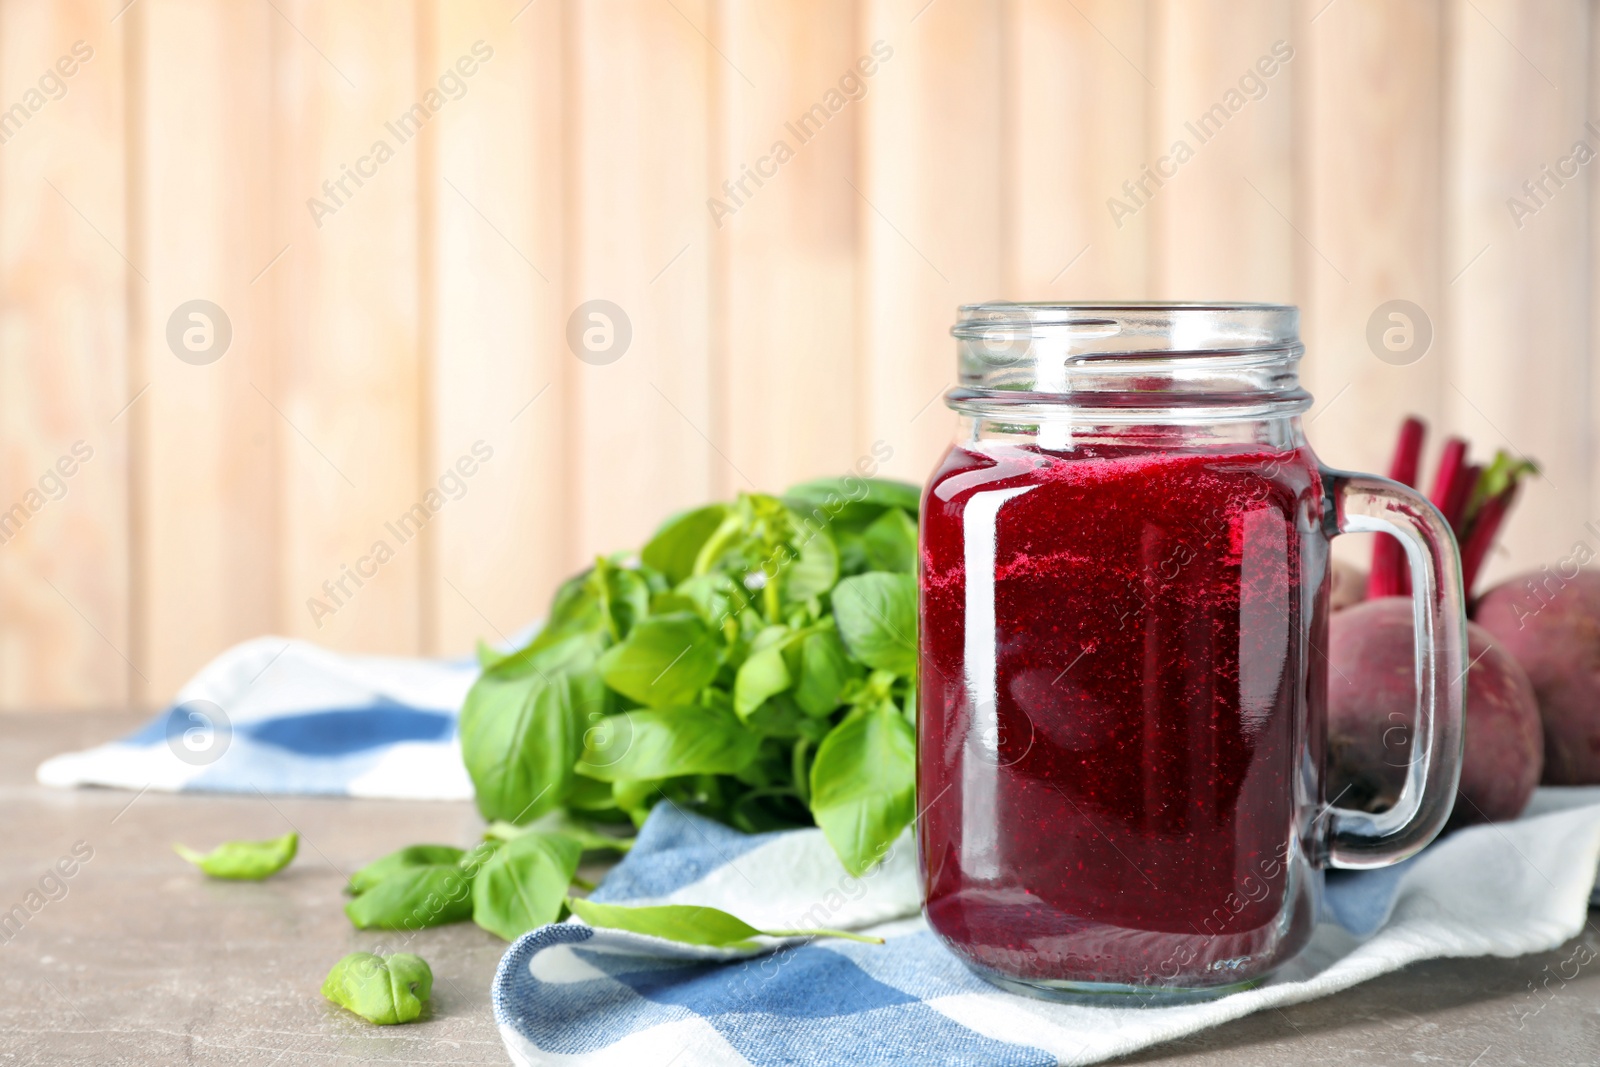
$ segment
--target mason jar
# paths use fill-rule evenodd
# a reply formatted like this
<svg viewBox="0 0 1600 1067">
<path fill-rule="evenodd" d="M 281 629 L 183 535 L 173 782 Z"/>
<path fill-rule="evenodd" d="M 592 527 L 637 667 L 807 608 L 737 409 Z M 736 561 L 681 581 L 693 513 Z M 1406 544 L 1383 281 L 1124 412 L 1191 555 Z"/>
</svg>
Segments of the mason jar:
<svg viewBox="0 0 1600 1067">
<path fill-rule="evenodd" d="M 1451 809 L 1461 757 L 1465 618 L 1455 539 L 1439 513 L 1416 490 L 1382 478 L 1325 469 L 1308 446 L 1300 418 L 1312 402 L 1296 378 L 1302 353 L 1295 307 L 1246 304 L 992 304 L 966 306 L 956 327 L 958 383 L 946 399 L 959 416 L 959 434 L 925 487 L 921 533 L 917 839 L 926 919 L 946 945 L 977 972 L 1004 986 L 1055 997 L 1163 1002 L 1213 996 L 1255 984 L 1306 946 L 1318 911 L 1323 868 L 1390 865 L 1416 852 L 1437 834 Z M 1380 531 L 1401 539 L 1410 560 L 1419 671 L 1411 763 L 1398 803 L 1378 815 L 1342 807 L 1324 792 L 1330 538 L 1347 531 Z"/>
</svg>

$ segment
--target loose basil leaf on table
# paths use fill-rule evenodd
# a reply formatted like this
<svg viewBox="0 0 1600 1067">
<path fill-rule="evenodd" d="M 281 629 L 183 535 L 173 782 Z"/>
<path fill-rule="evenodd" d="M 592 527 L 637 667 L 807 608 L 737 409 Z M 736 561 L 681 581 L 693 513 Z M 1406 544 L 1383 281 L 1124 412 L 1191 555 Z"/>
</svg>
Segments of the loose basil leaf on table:
<svg viewBox="0 0 1600 1067">
<path fill-rule="evenodd" d="M 608 717 L 586 734 L 586 744 L 577 772 L 598 780 L 615 782 L 697 775 L 737 774 L 755 758 L 762 739 L 729 714 L 704 707 L 686 706 L 670 708 L 628 712 Z"/>
<path fill-rule="evenodd" d="M 866 665 L 906 676 L 914 675 L 917 664 L 916 633 L 916 582 L 910 575 L 870 572 L 841 580 L 831 596 L 840 635 L 851 653 Z"/>
<path fill-rule="evenodd" d="M 573 913 L 591 926 L 616 929 L 688 944 L 715 947 L 748 948 L 756 947 L 755 937 L 832 937 L 882 945 L 884 939 L 845 931 L 823 929 L 761 930 L 728 913 L 715 908 L 687 905 L 630 906 L 600 903 L 580 898 L 569 898 L 566 903 Z"/>
<path fill-rule="evenodd" d="M 450 846 L 427 844 L 420 844 L 402 848 L 364 866 L 350 876 L 345 892 L 352 895 L 358 895 L 370 889 L 379 882 L 402 869 L 435 865 L 458 864 L 464 854 L 464 850 Z"/>
<path fill-rule="evenodd" d="M 877 863 L 915 815 L 915 732 L 895 704 L 885 701 L 874 706 L 860 708 L 835 727 L 820 744 L 810 773 L 810 805 L 813 816 L 848 871 L 857 877 Z"/>
<path fill-rule="evenodd" d="M 208 853 L 200 853 L 181 844 L 175 844 L 174 849 L 181 857 L 212 877 L 229 880 L 261 880 L 274 874 L 288 865 L 296 855 L 299 837 L 297 832 L 291 832 L 279 838 L 259 841 L 234 841 L 221 844 Z"/>
<path fill-rule="evenodd" d="M 637 624 L 625 640 L 607 650 L 598 661 L 599 672 L 607 687 L 651 708 L 686 703 L 713 680 L 720 663 L 719 645 L 698 615 L 685 612 L 647 618 Z"/>
<path fill-rule="evenodd" d="M 532 929 L 557 921 L 583 848 L 570 838 L 533 832 L 515 837 L 494 852 L 478 871 L 472 885 L 472 918 L 477 925 L 509 941 Z"/>
<path fill-rule="evenodd" d="M 417 956 L 400 952 L 384 958 L 364 951 L 349 954 L 337 962 L 326 977 L 321 990 L 324 997 L 375 1024 L 390 1025 L 408 1022 L 418 1018 L 431 994 L 433 976 L 427 963 Z"/>
<path fill-rule="evenodd" d="M 471 919 L 473 909 L 471 875 L 456 863 L 401 868 L 381 880 L 346 904 L 344 909 L 352 924 L 361 929 L 373 928 L 413 930 Z"/>
</svg>

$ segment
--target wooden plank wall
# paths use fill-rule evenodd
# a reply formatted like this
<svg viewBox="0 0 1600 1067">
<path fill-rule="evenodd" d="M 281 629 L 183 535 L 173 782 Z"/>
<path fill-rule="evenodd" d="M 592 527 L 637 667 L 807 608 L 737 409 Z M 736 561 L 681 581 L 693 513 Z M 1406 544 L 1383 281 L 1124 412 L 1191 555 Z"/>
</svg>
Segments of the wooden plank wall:
<svg viewBox="0 0 1600 1067">
<path fill-rule="evenodd" d="M 343 649 L 455 655 L 537 618 L 556 581 L 594 555 L 636 545 L 666 512 L 717 496 L 878 463 L 886 474 L 920 481 L 946 442 L 955 305 L 977 299 L 1217 298 L 1293 301 L 1304 307 L 1312 441 L 1330 464 L 1379 470 L 1403 413 L 1543 461 L 1493 571 L 1556 560 L 1600 513 L 1592 257 L 1600 242 L 1593 168 L 1561 163 L 1594 133 L 1600 23 L 1591 0 L 410 0 L 239 4 L 219 0 L 0 0 L 0 114 L 0 204 L 0 511 L 22 503 L 26 520 L 0 542 L 0 708 L 158 704 L 222 647 L 264 632 L 306 637 Z M 1365 340 L 1372 310 L 1394 298 L 1415 302 L 1433 325 L 1432 349 L 1408 366 L 1380 362 Z M 220 359 L 180 361 L 167 340 L 173 311 L 195 299 L 222 307 L 233 335 Z"/>
</svg>

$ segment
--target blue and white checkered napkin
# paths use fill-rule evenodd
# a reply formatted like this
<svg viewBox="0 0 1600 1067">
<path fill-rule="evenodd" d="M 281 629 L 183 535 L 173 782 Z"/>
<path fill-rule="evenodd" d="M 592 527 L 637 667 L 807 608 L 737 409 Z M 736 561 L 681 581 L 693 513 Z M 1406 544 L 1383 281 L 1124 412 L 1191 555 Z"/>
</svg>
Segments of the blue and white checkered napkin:
<svg viewBox="0 0 1600 1067">
<path fill-rule="evenodd" d="M 881 934 L 887 944 L 773 942 L 759 954 L 696 948 L 570 922 L 533 931 L 517 941 L 504 956 L 492 989 L 496 1019 L 513 1060 L 522 1064 L 600 1065 L 1073 1064 L 1102 1060 L 1270 1007 L 1322 996 L 1430 956 L 1518 955 L 1556 947 L 1583 927 L 1600 856 L 1600 789 L 1541 789 L 1523 820 L 1459 831 L 1397 868 L 1329 874 L 1320 923 L 1308 951 L 1260 987 L 1205 1004 L 1150 1009 L 1062 1006 L 1002 992 L 976 978 L 943 949 L 918 916 L 918 892 L 909 837 L 902 839 L 879 868 L 859 879 L 848 876 L 817 829 L 749 836 L 665 804 L 657 806 L 628 857 L 610 873 L 594 897 L 611 902 L 700 904 L 722 908 L 763 929 L 848 928 Z M 180 692 L 177 706 L 128 739 L 46 761 L 37 773 L 44 784 L 438 799 L 470 799 L 472 788 L 461 763 L 455 715 L 478 670 L 473 663 L 337 655 L 288 638 L 261 638 L 223 653 Z"/>
<path fill-rule="evenodd" d="M 231 648 L 212 661 L 179 692 L 175 705 L 130 737 L 81 752 L 55 756 L 38 767 L 38 781 L 53 786 L 97 785 L 164 791 L 204 791 L 321 794 L 420 799 L 471 799 L 472 787 L 462 762 L 457 729 L 459 707 L 478 672 L 476 663 L 335 654 L 303 641 L 265 636 Z"/>
<path fill-rule="evenodd" d="M 682 946 L 644 936 L 568 923 L 543 927 L 518 939 L 501 962 L 492 990 L 496 1020 L 513 1061 L 523 1065 L 880 1065 L 1041 1065 L 1094 1063 L 1254 1012 L 1335 992 L 1417 960 L 1442 956 L 1517 955 L 1556 947 L 1583 928 L 1600 853 L 1600 790 L 1544 790 L 1530 818 L 1457 832 L 1399 868 L 1329 877 L 1323 915 L 1308 951 L 1262 986 L 1209 1003 L 1160 1008 L 1067 1006 L 1005 993 L 975 977 L 941 946 L 919 917 L 911 843 L 903 837 L 882 868 L 856 880 L 843 870 L 816 829 L 749 836 L 664 804 L 656 807 L 633 850 L 593 895 L 608 902 L 700 904 L 720 907 L 761 928 L 842 927 L 881 934 L 884 946 L 830 940 L 777 942 L 760 955 Z"/>
</svg>

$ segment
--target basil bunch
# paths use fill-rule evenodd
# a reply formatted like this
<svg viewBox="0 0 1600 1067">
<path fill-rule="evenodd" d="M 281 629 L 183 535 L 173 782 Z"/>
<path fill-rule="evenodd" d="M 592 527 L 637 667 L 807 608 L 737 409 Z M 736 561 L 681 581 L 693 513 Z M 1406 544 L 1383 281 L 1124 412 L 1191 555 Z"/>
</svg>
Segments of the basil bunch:
<svg viewBox="0 0 1600 1067">
<path fill-rule="evenodd" d="M 642 823 L 653 805 L 665 800 L 751 832 L 817 824 L 853 875 L 872 867 L 914 815 L 915 628 L 918 490 L 894 481 L 849 478 L 803 483 L 779 497 L 753 493 L 679 514 L 665 522 L 635 558 L 603 558 L 557 590 L 545 627 L 528 645 L 505 656 L 480 648 L 483 673 L 465 700 L 460 725 L 464 759 L 484 818 L 521 825 L 559 809 L 588 820 Z"/>
<path fill-rule="evenodd" d="M 715 909 L 606 907 L 568 899 L 583 852 L 629 848 L 621 833 L 643 823 L 654 803 L 670 802 L 750 831 L 819 825 L 848 871 L 859 876 L 879 860 L 914 817 L 915 630 L 918 490 L 895 481 L 849 478 L 803 483 L 780 497 L 752 494 L 675 515 L 632 557 L 602 558 L 557 590 L 544 628 L 525 647 L 505 655 L 480 647 L 482 673 L 465 700 L 460 725 L 463 754 L 488 831 L 476 848 L 416 844 L 376 861 L 351 876 L 346 913 L 357 927 L 410 930 L 469 919 L 507 940 L 576 911 L 588 921 L 696 943 L 736 944 L 763 933 Z M 779 934 L 850 936 L 829 931 L 787 931 Z"/>
</svg>

